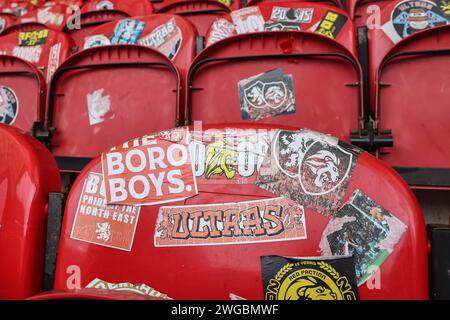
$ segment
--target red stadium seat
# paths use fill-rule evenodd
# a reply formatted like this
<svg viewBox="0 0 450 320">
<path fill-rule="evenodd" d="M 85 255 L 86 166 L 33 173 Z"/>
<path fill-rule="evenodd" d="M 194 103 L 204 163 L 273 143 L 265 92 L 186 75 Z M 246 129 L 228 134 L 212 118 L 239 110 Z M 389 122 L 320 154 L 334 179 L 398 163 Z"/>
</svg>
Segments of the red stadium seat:
<svg viewBox="0 0 450 320">
<path fill-rule="evenodd" d="M 128 45 L 113 45 L 84 50 L 74 55 L 63 63 L 56 72 L 49 90 L 48 113 L 48 128 L 56 128 L 51 141 L 53 152 L 61 169 L 67 171 L 76 171 L 81 169 L 86 162 L 86 158 L 92 158 L 104 150 L 130 138 L 177 124 L 178 110 L 179 73 L 171 61 L 164 55 L 156 50 L 145 47 Z"/>
<path fill-rule="evenodd" d="M 34 9 L 34 6 L 29 2 L 31 1 L 23 0 L 17 0 L 15 1 L 9 1 L 7 5 L 7 6 L 2 8 L 2 12 L 12 14 L 18 17 L 22 16 L 26 14 Z"/>
<path fill-rule="evenodd" d="M 103 1 L 105 0 L 97 0 L 93 1 L 86 2 L 81 8 L 80 23 L 80 28 L 71 28 L 67 27 L 63 30 L 72 37 L 78 47 L 81 45 L 86 35 L 99 25 L 118 19 L 134 16 L 148 15 L 153 13 L 153 8 L 150 2 L 146 0 L 133 0 L 129 1 L 111 0 Z"/>
<path fill-rule="evenodd" d="M 395 47 L 391 49 L 383 60 L 378 71 L 377 80 L 376 122 L 380 130 L 387 129 L 392 130 L 394 142 L 393 148 L 381 150 L 380 158 L 396 168 L 413 187 L 450 188 L 450 142 L 448 138 L 450 134 L 448 123 L 450 115 L 447 102 L 450 97 L 448 71 L 450 67 L 449 61 L 450 45 L 450 26 L 446 25 L 415 34 L 398 43 Z"/>
<path fill-rule="evenodd" d="M 219 2 L 227 6 L 232 10 L 236 10 L 241 8 L 241 1 L 239 0 L 216 0 Z M 169 1 L 165 0 L 149 0 L 151 1 L 154 8 L 157 11 Z M 197 0 L 192 0 L 195 1 Z"/>
<path fill-rule="evenodd" d="M 0 299 L 23 299 L 42 291 L 45 250 L 45 237 L 47 210 L 49 192 L 60 192 L 60 179 L 55 161 L 49 152 L 38 141 L 14 128 L 4 125 L 0 125 L 0 158 L 3 164 L 0 174 L 2 178 L 0 185 L 0 219 L 1 223 L 0 242 L 0 254 L 3 258 L 0 267 Z"/>
<path fill-rule="evenodd" d="M 6 34 L 0 37 L 0 51 L 4 54 L 15 56 L 28 61 L 37 67 L 43 74 L 46 80 L 49 81 L 56 69 L 65 59 L 71 55 L 73 44 L 72 40 L 68 36 L 61 32 L 50 29 L 36 29 L 37 25 L 33 24 L 27 30 L 27 25 L 21 26 L 13 26 L 13 30 L 7 30 Z"/>
<path fill-rule="evenodd" d="M 158 10 L 159 13 L 168 13 L 181 15 L 191 21 L 198 31 L 201 36 L 205 36 L 209 27 L 214 20 L 224 14 L 230 12 L 230 7 L 218 1 L 212 0 L 168 0 L 163 2 L 162 6 Z"/>
<path fill-rule="evenodd" d="M 208 124 L 223 122 L 255 122 L 306 127 L 334 135 L 345 141 L 349 141 L 351 130 L 359 128 L 364 116 L 361 101 L 361 70 L 354 54 L 338 42 L 321 35 L 299 31 L 265 31 L 267 32 L 242 34 L 225 39 L 206 47 L 194 60 L 188 78 L 186 108 L 186 123 L 191 124 L 198 120 Z M 257 112 L 256 108 L 263 108 L 262 116 L 249 116 L 242 113 L 255 97 L 251 87 L 245 88 L 244 82 L 254 81 L 254 75 L 263 78 L 262 74 L 275 69 L 283 73 L 283 79 L 290 77 L 292 90 L 284 79 L 280 96 L 286 98 L 279 103 L 271 102 L 257 103 L 252 109 Z M 285 112 L 287 97 L 295 96 L 295 108 Z M 264 81 L 281 82 L 278 76 Z M 262 89 L 267 95 L 271 86 L 265 85 Z M 275 117 L 272 111 L 266 107 L 274 108 Z M 238 88 L 238 83 L 242 83 L 242 89 Z M 262 79 L 258 85 L 264 85 Z"/>
<path fill-rule="evenodd" d="M 226 178 L 220 171 L 209 171 L 211 158 L 200 149 L 194 165 L 197 178 L 198 195 L 178 202 L 137 207 L 128 206 L 110 207 L 109 216 L 101 216 L 100 209 L 104 200 L 101 160 L 98 156 L 84 169 L 75 182 L 68 197 L 63 223 L 56 267 L 55 290 L 70 290 L 70 266 L 77 266 L 81 269 L 80 285 L 81 289 L 96 278 L 116 284 L 124 282 L 144 284 L 174 299 L 229 299 L 230 292 L 248 299 L 263 299 L 260 257 L 267 255 L 278 255 L 298 257 L 320 256 L 319 248 L 323 232 L 330 220 L 330 216 L 322 215 L 308 207 L 304 209 L 307 238 L 302 240 L 263 242 L 253 238 L 246 243 L 245 237 L 233 235 L 234 244 L 220 233 L 220 221 L 205 218 L 205 224 L 188 229 L 204 233 L 205 229 L 212 233 L 202 238 L 175 237 L 175 232 L 186 233 L 185 227 L 172 227 L 174 240 L 164 246 L 156 232 L 167 230 L 162 217 L 157 217 L 162 207 L 186 206 L 198 206 L 270 199 L 278 196 L 255 186 L 254 181 L 258 160 L 249 150 L 259 150 L 263 135 L 255 129 L 274 128 L 269 126 L 243 125 L 218 125 L 207 128 L 223 129 L 230 128 L 239 129 L 237 144 L 248 138 L 249 145 L 235 155 L 221 155 L 227 158 L 227 169 L 233 174 Z M 397 173 L 382 162 L 367 153 L 362 153 L 357 159 L 342 201 L 346 201 L 356 190 L 360 190 L 403 222 L 407 227 L 395 248 L 379 268 L 380 287 L 369 289 L 369 285 L 363 284 L 358 288 L 361 299 L 426 299 L 428 295 L 427 280 L 427 242 L 423 216 L 416 200 L 411 191 Z M 120 223 L 118 207 L 136 218 L 132 222 Z M 240 162 L 236 162 L 241 156 L 250 163 L 246 169 L 246 179 L 241 175 Z M 213 172 L 213 177 L 208 178 L 206 171 Z M 407 273 L 403 266 L 408 261 Z M 100 203 L 95 215 L 93 209 Z M 223 149 L 210 147 L 217 152 Z"/>
</svg>

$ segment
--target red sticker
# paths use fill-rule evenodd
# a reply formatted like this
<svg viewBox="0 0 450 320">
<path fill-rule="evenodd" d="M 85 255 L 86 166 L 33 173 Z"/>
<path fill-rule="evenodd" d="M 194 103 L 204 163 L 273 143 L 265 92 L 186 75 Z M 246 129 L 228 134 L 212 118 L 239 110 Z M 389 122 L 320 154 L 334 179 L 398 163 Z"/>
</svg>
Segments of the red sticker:
<svg viewBox="0 0 450 320">
<path fill-rule="evenodd" d="M 90 172 L 88 177 L 84 182 L 83 188 L 80 196 L 70 238 L 103 246 L 124 250 L 131 251 L 136 228 L 139 216 L 140 208 L 128 205 L 124 206 L 120 205 L 107 205 L 105 197 L 103 179 L 102 174 Z"/>
<path fill-rule="evenodd" d="M 105 181 L 106 198 L 108 204 L 152 205 L 182 200 L 193 196 L 198 193 L 187 142 L 187 129 L 180 128 L 172 130 L 159 132 L 153 135 L 149 135 L 133 140 L 102 154 L 102 168 Z"/>
</svg>

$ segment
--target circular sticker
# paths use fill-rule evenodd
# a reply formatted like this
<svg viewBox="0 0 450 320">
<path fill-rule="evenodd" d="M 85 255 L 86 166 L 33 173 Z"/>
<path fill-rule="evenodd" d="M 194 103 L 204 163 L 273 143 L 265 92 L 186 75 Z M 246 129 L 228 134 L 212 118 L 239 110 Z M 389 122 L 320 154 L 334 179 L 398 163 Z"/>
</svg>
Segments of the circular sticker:
<svg viewBox="0 0 450 320">
<path fill-rule="evenodd" d="M 111 44 L 110 39 L 108 38 L 104 35 L 94 35 L 85 38 L 84 49 L 85 49 L 102 46 L 109 45 Z"/>
<path fill-rule="evenodd" d="M 114 6 L 112 2 L 108 1 L 99 1 L 101 2 L 97 3 L 96 8 L 98 10 L 110 10 L 114 9 Z"/>
<path fill-rule="evenodd" d="M 400 37 L 404 38 L 422 30 L 447 24 L 450 22 L 445 18 L 445 14 L 438 5 L 429 1 L 421 0 L 423 1 L 404 1 L 399 3 L 393 10 L 391 20 L 395 30 Z"/>
<path fill-rule="evenodd" d="M 4 86 L 0 85 L 0 123 L 7 124 L 13 124 L 18 114 L 19 104 L 18 106 L 18 101 L 17 97 L 15 93 L 11 88 Z"/>
</svg>

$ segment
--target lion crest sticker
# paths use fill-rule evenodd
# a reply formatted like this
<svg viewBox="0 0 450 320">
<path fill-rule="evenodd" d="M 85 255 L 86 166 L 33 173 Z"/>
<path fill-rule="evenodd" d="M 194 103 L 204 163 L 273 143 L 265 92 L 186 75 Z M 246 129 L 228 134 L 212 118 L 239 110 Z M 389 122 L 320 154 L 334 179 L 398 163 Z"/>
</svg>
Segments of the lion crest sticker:
<svg viewBox="0 0 450 320">
<path fill-rule="evenodd" d="M 261 259 L 261 265 L 264 289 L 264 296 L 266 300 L 355 300 L 359 299 L 358 290 L 356 283 L 355 276 L 354 262 L 352 256 L 345 256 L 333 258 L 319 257 L 321 258 L 291 258 L 279 256 L 263 256 Z"/>
<path fill-rule="evenodd" d="M 282 69 L 277 69 L 264 73 L 239 81 L 238 85 L 239 89 L 241 109 L 241 119 L 259 120 L 278 115 L 282 115 L 295 113 L 296 109 L 292 75 L 284 75 Z"/>
<path fill-rule="evenodd" d="M 338 210 L 342 199 L 345 194 L 350 177 L 360 153 L 360 150 L 341 142 L 336 138 L 308 130 L 292 131 L 279 130 L 274 136 L 268 153 L 263 161 L 256 183 L 260 187 L 281 196 L 287 197 L 320 213 L 331 214 Z"/>
<path fill-rule="evenodd" d="M 11 88 L 4 86 L 0 85 L 0 123 L 12 125 L 17 117 L 19 109 L 19 105 L 17 97 L 15 93 Z"/>
</svg>

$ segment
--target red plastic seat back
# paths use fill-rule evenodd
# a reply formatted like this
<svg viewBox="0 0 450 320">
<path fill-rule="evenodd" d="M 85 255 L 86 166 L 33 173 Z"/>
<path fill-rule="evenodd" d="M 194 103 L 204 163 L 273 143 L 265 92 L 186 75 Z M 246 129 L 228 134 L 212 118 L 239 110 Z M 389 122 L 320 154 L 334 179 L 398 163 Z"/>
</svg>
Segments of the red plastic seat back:
<svg viewBox="0 0 450 320">
<path fill-rule="evenodd" d="M 134 17 L 131 19 L 123 19 L 104 24 L 92 30 L 86 37 L 80 49 L 85 49 L 97 46 L 103 45 L 123 43 L 130 44 L 137 44 L 156 49 L 168 57 L 176 65 L 184 80 L 190 65 L 196 54 L 196 42 L 197 32 L 194 26 L 187 20 L 180 16 L 168 14 L 156 14 L 143 17 Z M 130 38 L 118 38 L 116 33 L 124 31 L 126 25 L 130 26 L 129 28 L 135 30 L 134 34 L 130 33 Z"/>
<path fill-rule="evenodd" d="M 229 12 L 230 12 L 230 7 L 218 1 L 212 0 L 169 0 L 164 2 L 158 11 L 160 13 L 168 13 L 181 15 L 188 19 L 196 28 L 201 36 L 205 36 L 208 29 L 212 22 L 217 18 Z"/>
<path fill-rule="evenodd" d="M 19 23 L 33 22 L 37 22 L 41 23 L 45 25 L 49 28 L 57 30 L 61 30 L 64 28 L 68 18 L 71 17 L 72 13 L 68 6 L 64 4 L 56 4 L 52 6 L 47 6 L 35 9 L 20 17 L 18 20 Z"/>
<path fill-rule="evenodd" d="M 450 98 L 448 71 L 450 67 L 449 60 L 450 44 L 450 26 L 442 26 L 413 35 L 397 44 L 384 59 L 379 71 L 377 93 L 377 108 L 376 113 L 380 128 L 392 130 L 394 141 L 394 147 L 386 150 L 379 155 L 383 160 L 400 170 L 411 185 L 417 186 L 440 187 L 450 188 L 450 148 L 448 119 L 450 115 L 447 102 Z"/>
<path fill-rule="evenodd" d="M 2 8 L 2 12 L 9 13 L 14 15 L 17 17 L 23 16 L 34 9 L 34 7 L 29 1 L 25 0 L 17 0 L 15 1 L 9 1 L 7 7 Z"/>
<path fill-rule="evenodd" d="M 55 127 L 52 143 L 52 153 L 59 159 L 60 167 L 65 170 L 78 170 L 83 166 L 78 164 L 74 166 L 69 163 L 72 158 L 92 158 L 104 150 L 132 137 L 175 125 L 178 117 L 178 101 L 179 73 L 168 58 L 156 50 L 140 46 L 112 45 L 82 51 L 69 58 L 56 72 L 49 90 L 48 115 L 48 127 Z"/>
<path fill-rule="evenodd" d="M 0 222 L 1 226 L 0 239 L 0 253 L 3 258 L 0 267 L 0 284 L 2 288 L 0 292 L 0 299 L 22 299 L 42 291 L 42 286 L 45 251 L 45 236 L 48 199 L 49 192 L 60 192 L 60 179 L 54 159 L 42 144 L 28 135 L 20 132 L 16 129 L 5 125 L 0 125 L 0 158 L 3 164 L 0 170 Z"/>
<path fill-rule="evenodd" d="M 226 155 L 227 166 L 215 167 L 217 153 L 225 141 L 218 139 L 216 145 L 206 143 L 205 148 L 190 147 L 197 155 L 194 168 L 199 194 L 183 201 L 137 207 L 127 206 L 110 207 L 107 216 L 102 206 L 104 197 L 101 162 L 99 157 L 93 160 L 78 177 L 68 197 L 58 253 L 55 289 L 67 289 L 73 282 L 67 280 L 75 275 L 67 271 L 70 266 L 78 266 L 82 288 L 96 278 L 112 283 L 128 282 L 135 284 L 144 284 L 174 299 L 229 299 L 230 293 L 249 299 L 264 299 L 261 271 L 261 256 L 276 255 L 299 257 L 318 256 L 323 232 L 330 220 L 330 216 L 323 215 L 308 207 L 304 208 L 304 225 L 307 234 L 288 234 L 288 223 L 273 240 L 265 234 L 259 238 L 250 230 L 253 222 L 245 220 L 240 227 L 246 235 L 227 237 L 224 232 L 225 220 L 221 210 L 234 212 L 235 203 L 248 201 L 255 206 L 263 206 L 261 202 L 278 196 L 255 186 L 259 159 L 257 154 L 264 154 L 264 136 L 268 132 L 255 130 L 272 127 L 248 125 L 238 126 L 218 126 L 207 128 L 238 128 L 233 145 L 243 144 L 242 149 Z M 427 282 L 427 243 L 423 216 L 416 200 L 408 187 L 390 167 L 364 152 L 357 160 L 341 201 L 346 201 L 356 190 L 360 190 L 403 222 L 407 228 L 392 252 L 379 269 L 380 288 L 371 290 L 365 283 L 358 288 L 362 299 L 426 299 L 428 295 Z M 174 220 L 167 221 L 157 215 L 160 211 L 173 213 Z M 185 217 L 188 211 L 191 215 L 181 228 L 177 216 Z M 198 216 L 205 216 L 203 222 L 193 221 Z M 408 260 L 408 273 L 404 269 L 404 262 Z M 264 228 L 264 233 L 271 228 L 269 222 Z M 160 233 L 170 235 L 164 240 Z M 284 206 L 279 198 L 276 203 Z"/>
<path fill-rule="evenodd" d="M 277 2 L 275 3 L 263 3 L 256 6 L 248 7 L 223 16 L 216 20 L 211 26 L 207 33 L 205 41 L 206 46 L 233 35 L 257 32 L 287 30 L 291 30 L 318 33 L 325 35 L 339 42 L 356 55 L 356 48 L 354 28 L 352 22 L 345 11 L 336 7 L 321 3 L 299 2 Z"/>
<path fill-rule="evenodd" d="M 11 56 L 1 55 L 0 60 L 1 65 L 0 72 L 0 95 L 1 103 L 0 123 L 7 124 L 28 132 L 31 131 L 35 122 L 43 124 L 45 115 L 45 101 L 46 87 L 44 78 L 39 70 L 31 64 L 19 58 Z"/>
<path fill-rule="evenodd" d="M 298 31 L 278 31 L 271 32 L 244 34 L 225 39 L 208 47 L 197 56 L 193 63 L 189 74 L 187 86 L 186 119 L 191 124 L 198 120 L 211 124 L 223 122 L 230 123 L 250 123 L 255 121 L 259 123 L 308 127 L 314 130 L 335 135 L 345 141 L 349 140 L 351 130 L 358 128 L 358 120 L 362 116 L 360 78 L 360 68 L 351 52 L 337 42 L 320 35 Z M 271 83 L 280 84 L 281 80 L 284 84 L 277 94 L 284 98 L 270 103 L 263 99 L 253 103 L 260 86 L 270 100 Z M 284 81 L 280 76 L 264 79 L 263 74 L 275 69 L 282 73 Z M 255 89 L 245 86 L 257 75 L 261 80 Z M 255 116 L 243 116 L 246 106 L 256 105 L 252 109 Z M 295 96 L 295 108 L 283 109 L 290 104 L 284 102 L 291 101 Z M 262 108 L 261 113 L 254 108 Z"/>
<path fill-rule="evenodd" d="M 73 44 L 72 40 L 65 33 L 50 29 L 33 29 L 33 31 L 13 31 L 8 33 L 0 38 L 0 51 L 6 54 L 18 57 L 28 61 L 37 67 L 43 74 L 48 82 L 57 68 L 61 63 L 71 55 Z"/>
</svg>

